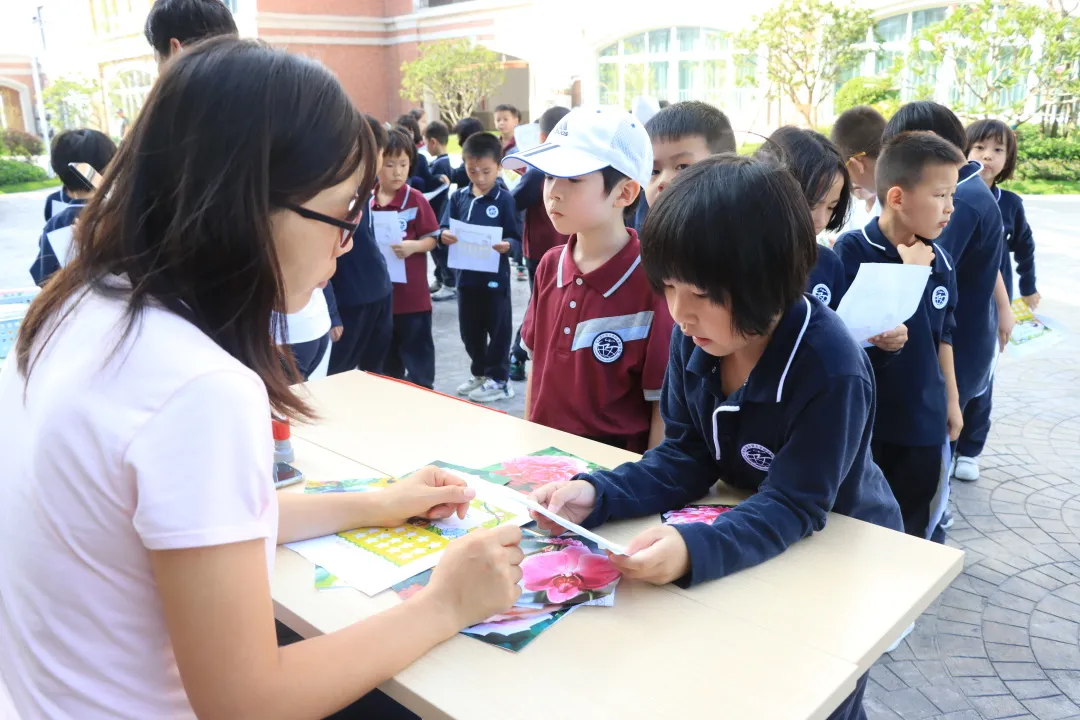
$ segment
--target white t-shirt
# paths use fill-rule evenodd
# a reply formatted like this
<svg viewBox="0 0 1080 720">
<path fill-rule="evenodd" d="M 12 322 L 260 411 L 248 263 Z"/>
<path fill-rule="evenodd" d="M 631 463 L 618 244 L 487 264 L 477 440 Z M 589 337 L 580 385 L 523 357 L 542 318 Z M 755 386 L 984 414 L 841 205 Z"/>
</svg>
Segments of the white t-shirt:
<svg viewBox="0 0 1080 720">
<path fill-rule="evenodd" d="M 277 503 L 272 484 L 273 449 L 267 393 L 260 379 L 191 324 L 164 309 L 148 309 L 121 348 L 114 353 L 124 322 L 124 302 L 90 294 L 80 301 L 49 342 L 26 383 L 18 373 L 13 351 L 0 374 L 0 455 L 6 466 L 0 479 L 0 672 L 22 719 L 193 718 L 172 651 L 150 563 L 150 551 L 216 545 L 265 538 L 268 568 L 272 566 L 277 530 Z"/>
<path fill-rule="evenodd" d="M 331 319 L 323 290 L 316 287 L 308 304 L 298 312 L 285 315 L 289 344 L 296 344 L 318 340 L 331 331 Z M 278 344 L 285 344 L 285 338 L 281 337 L 275 324 L 274 331 L 276 336 L 274 341 Z"/>
</svg>

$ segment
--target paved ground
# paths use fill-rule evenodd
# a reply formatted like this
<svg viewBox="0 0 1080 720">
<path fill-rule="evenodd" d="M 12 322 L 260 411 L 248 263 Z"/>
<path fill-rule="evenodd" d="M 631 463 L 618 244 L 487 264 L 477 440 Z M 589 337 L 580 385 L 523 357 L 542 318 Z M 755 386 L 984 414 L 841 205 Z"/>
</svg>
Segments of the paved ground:
<svg viewBox="0 0 1080 720">
<path fill-rule="evenodd" d="M 953 485 L 953 508 L 957 520 L 947 542 L 966 551 L 965 571 L 917 623 L 915 630 L 894 653 L 884 656 L 872 670 L 865 707 L 872 720 L 1011 718 L 1080 718 L 1080 360 L 1080 234 L 1080 198 L 1028 198 L 1026 204 L 1037 242 L 1038 287 L 1045 297 L 1040 311 L 1064 327 L 1068 335 L 1062 343 L 1026 358 L 1003 357 L 995 389 L 994 425 L 983 461 L 984 475 L 977 483 Z M 40 225 L 44 192 L 0 197 L 0 288 L 30 284 L 28 271 Z M 437 389 L 449 393 L 468 376 L 468 364 L 459 338 L 455 302 L 436 304 Z M 515 322 L 519 322 L 528 298 L 528 283 L 514 281 Z M 516 415 L 522 415 L 524 385 L 517 384 L 518 396 L 499 407 Z"/>
</svg>

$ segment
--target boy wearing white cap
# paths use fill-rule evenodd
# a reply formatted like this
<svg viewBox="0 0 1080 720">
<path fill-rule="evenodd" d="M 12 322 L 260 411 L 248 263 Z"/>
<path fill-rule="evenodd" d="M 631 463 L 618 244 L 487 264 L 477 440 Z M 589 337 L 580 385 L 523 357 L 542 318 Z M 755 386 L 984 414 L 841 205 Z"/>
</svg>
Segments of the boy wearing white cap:
<svg viewBox="0 0 1080 720">
<path fill-rule="evenodd" d="M 526 419 L 639 453 L 661 442 L 664 428 L 657 406 L 668 359 L 672 321 L 664 298 L 653 292 L 640 265 L 638 233 L 624 226 L 623 213 L 635 205 L 652 172 L 652 144 L 641 122 L 624 111 L 607 108 L 577 108 L 561 119 L 542 146 L 504 158 L 503 165 L 511 170 L 531 166 L 546 174 L 543 200 L 555 230 L 571 237 L 566 245 L 553 248 L 542 258 L 536 272 L 534 291 L 521 330 L 522 345 L 534 363 L 526 391 Z"/>
</svg>

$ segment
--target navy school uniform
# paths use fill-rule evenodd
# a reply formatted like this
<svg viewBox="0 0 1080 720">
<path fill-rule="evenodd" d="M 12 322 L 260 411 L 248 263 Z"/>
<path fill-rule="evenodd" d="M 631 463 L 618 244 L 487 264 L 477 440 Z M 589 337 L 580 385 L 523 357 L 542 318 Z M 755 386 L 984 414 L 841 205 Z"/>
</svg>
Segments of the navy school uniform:
<svg viewBox="0 0 1080 720">
<path fill-rule="evenodd" d="M 832 248 L 819 244 L 817 261 L 809 276 L 806 291 L 819 299 L 823 304 L 827 305 L 834 311 L 838 308 L 840 301 L 845 293 L 850 281 L 846 276 L 843 263 Z"/>
<path fill-rule="evenodd" d="M 973 160 L 961 168 L 954 201 L 954 211 L 946 227 L 936 241 L 953 259 L 958 295 L 956 302 L 956 330 L 954 334 L 955 371 L 962 409 L 974 397 L 984 391 L 988 384 L 994 358 L 998 351 L 997 338 L 998 319 L 994 291 L 1001 264 L 1002 240 L 1002 219 L 995 197 L 978 175 L 983 166 Z"/>
<path fill-rule="evenodd" d="M 44 219 L 47 223 L 53 216 L 58 214 L 72 204 L 76 202 L 68 193 L 65 187 L 61 187 L 61 189 L 48 195 L 44 208 Z"/>
<path fill-rule="evenodd" d="M 928 538 L 932 507 L 942 474 L 942 450 L 947 438 L 947 412 L 945 379 L 938 360 L 939 344 L 951 344 L 955 327 L 956 275 L 949 254 L 937 244 L 932 243 L 935 256 L 919 307 L 907 321 L 908 340 L 899 352 L 889 353 L 872 346 L 866 350 L 874 369 L 877 385 L 878 409 L 873 428 L 872 450 L 875 461 L 882 470 L 900 506 L 906 533 L 920 537 Z M 896 248 L 880 230 L 878 219 L 874 218 L 861 230 L 847 232 L 837 240 L 834 248 L 845 269 L 849 285 L 864 263 L 903 263 Z"/>
<path fill-rule="evenodd" d="M 35 283 L 39 286 L 43 286 L 47 279 L 57 272 L 64 264 L 65 259 L 58 257 L 49 239 L 49 234 L 71 227 L 86 204 L 86 200 L 67 199 L 71 200 L 66 207 L 55 214 L 47 221 L 39 239 L 39 248 L 37 257 L 30 268 L 30 273 Z M 68 252 L 70 258 L 70 245 Z"/>
<path fill-rule="evenodd" d="M 356 369 L 380 373 L 390 345 L 393 326 L 392 286 L 385 260 L 377 246 L 369 223 L 361 221 L 353 237 L 353 248 L 338 258 L 336 271 L 330 282 L 337 302 L 340 324 L 343 328 L 341 339 L 332 345 L 328 374 L 334 374 Z"/>
<path fill-rule="evenodd" d="M 1034 257 L 1035 252 L 1033 236 L 1021 199 L 1018 195 L 995 186 L 993 192 L 1002 215 L 1004 239 L 1002 250 L 1000 270 L 1011 303 L 1014 296 L 1013 263 L 1015 259 L 1020 295 L 1027 296 L 1037 293 Z M 978 457 L 984 448 L 990 426 L 993 384 L 992 378 L 985 391 L 973 398 L 964 409 L 964 425 L 956 449 L 959 455 L 967 457 Z"/>
<path fill-rule="evenodd" d="M 510 268 L 509 255 L 513 251 L 501 254 L 497 272 L 458 271 L 458 297 L 460 334 L 471 361 L 472 376 L 489 378 L 499 382 L 506 382 L 509 377 L 509 353 L 513 334 L 510 286 Z M 474 196 L 470 185 L 457 190 L 451 197 L 445 210 L 441 225 L 448 230 L 451 219 L 473 224 L 502 228 L 502 236 L 512 247 L 520 245 L 521 234 L 514 201 L 509 191 L 497 182 L 486 194 L 480 197 Z"/>
<path fill-rule="evenodd" d="M 431 253 L 435 266 L 435 279 L 444 286 L 452 288 L 456 287 L 456 274 L 448 268 L 447 261 L 448 248 L 440 244 Z M 431 173 L 434 177 L 447 176 L 453 183 L 454 170 L 450 163 L 448 155 L 444 154 L 432 160 L 430 164 Z M 442 218 L 446 206 L 451 193 L 449 188 L 429 201 L 436 218 Z"/>
</svg>

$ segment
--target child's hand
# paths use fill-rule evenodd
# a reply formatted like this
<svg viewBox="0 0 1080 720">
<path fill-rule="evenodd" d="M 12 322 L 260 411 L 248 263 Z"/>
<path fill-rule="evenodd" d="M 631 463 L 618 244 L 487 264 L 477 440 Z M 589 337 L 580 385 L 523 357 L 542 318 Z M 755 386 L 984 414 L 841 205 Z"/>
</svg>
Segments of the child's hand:
<svg viewBox="0 0 1080 720">
<path fill-rule="evenodd" d="M 396 257 L 400 259 L 404 259 L 408 257 L 410 253 L 406 249 L 403 243 L 395 244 L 389 246 L 393 252 Z"/>
<path fill-rule="evenodd" d="M 916 265 L 931 266 L 935 256 L 933 249 L 931 245 L 920 241 L 917 241 L 910 246 L 900 245 L 896 248 L 902 260 L 903 264 Z"/>
<path fill-rule="evenodd" d="M 960 436 L 964 424 L 963 413 L 960 407 L 959 400 L 955 399 L 948 402 L 947 417 L 947 427 L 950 441 L 955 442 Z"/>
<path fill-rule="evenodd" d="M 1041 300 L 1041 293 L 1035 292 L 1034 294 L 1022 297 L 1028 306 L 1032 311 L 1036 310 Z"/>
<path fill-rule="evenodd" d="M 868 339 L 870 343 L 886 352 L 894 352 L 898 351 L 905 345 L 908 338 L 908 330 L 905 324 L 901 324 L 894 329 L 875 336 Z"/>
<path fill-rule="evenodd" d="M 635 537 L 627 547 L 628 556 L 615 555 L 608 553 L 613 565 L 627 577 L 659 585 L 667 584 L 686 575 L 690 568 L 690 561 L 688 549 L 680 533 L 671 524 L 651 528 Z"/>
<path fill-rule="evenodd" d="M 492 245 L 492 249 L 496 251 L 501 254 L 506 254 L 511 248 L 511 243 L 504 241 Z"/>
<path fill-rule="evenodd" d="M 446 246 L 452 245 L 458 242 L 457 236 L 448 230 L 443 230 L 440 237 L 440 240 L 443 245 Z"/>
<path fill-rule="evenodd" d="M 999 311 L 998 328 L 999 349 L 1002 353 L 1007 346 L 1012 332 L 1015 325 L 1015 319 L 1010 308 L 1006 311 Z"/>
<path fill-rule="evenodd" d="M 379 515 L 381 527 L 397 527 L 413 516 L 431 519 L 444 519 L 456 514 L 463 519 L 468 510 L 470 501 L 475 497 L 475 490 L 469 488 L 463 479 L 443 469 L 427 466 L 376 493 L 382 509 Z"/>
<path fill-rule="evenodd" d="M 419 241 L 413 240 L 406 240 L 400 243 L 390 246 L 396 257 L 405 259 L 418 252 L 420 245 Z"/>
<path fill-rule="evenodd" d="M 583 480 L 553 481 L 531 492 L 530 499 L 554 513 L 558 514 L 574 523 L 579 524 L 591 514 L 595 506 L 596 490 L 592 484 Z M 531 518 L 536 521 L 542 530 L 560 535 L 565 529 L 547 517 L 530 511 Z"/>
<path fill-rule="evenodd" d="M 439 175 L 438 179 L 442 185 L 449 185 L 450 183 L 450 179 L 445 175 Z"/>
<path fill-rule="evenodd" d="M 333 326 L 330 331 L 330 337 L 332 342 L 338 342 L 343 335 L 343 326 Z"/>
</svg>

